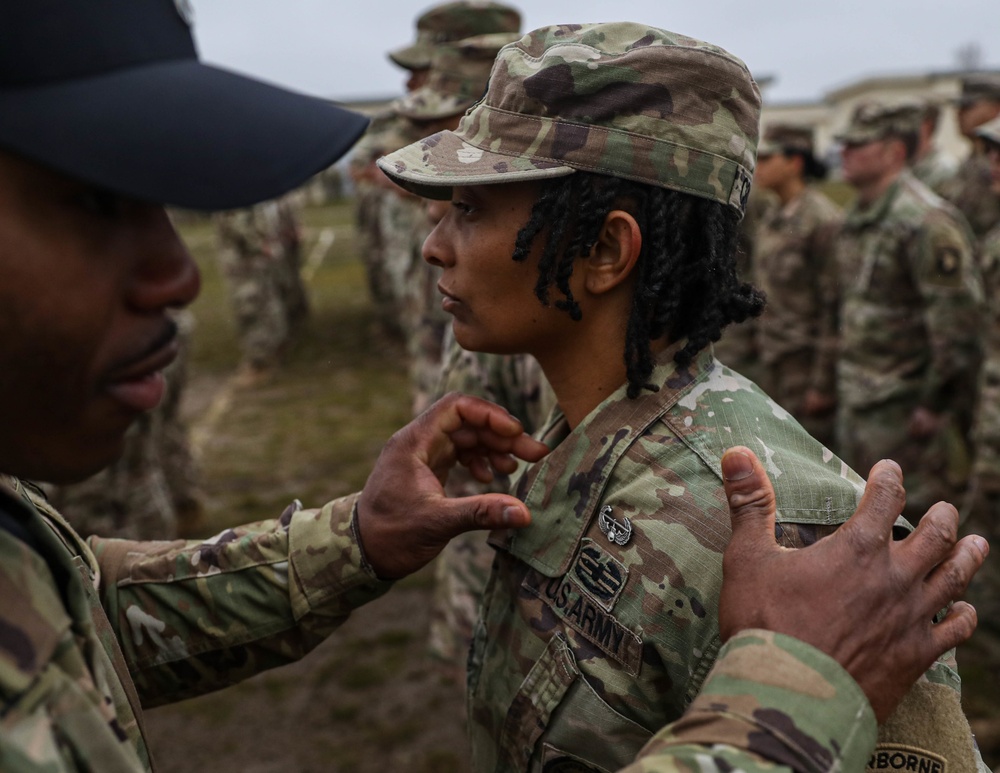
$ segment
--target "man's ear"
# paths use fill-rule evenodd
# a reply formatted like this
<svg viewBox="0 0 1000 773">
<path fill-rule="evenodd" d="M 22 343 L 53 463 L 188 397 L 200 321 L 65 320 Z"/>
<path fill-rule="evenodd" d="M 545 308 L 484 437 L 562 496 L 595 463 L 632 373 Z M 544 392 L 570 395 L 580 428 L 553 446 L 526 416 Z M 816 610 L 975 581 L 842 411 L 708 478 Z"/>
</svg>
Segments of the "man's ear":
<svg viewBox="0 0 1000 773">
<path fill-rule="evenodd" d="M 626 280 L 632 273 L 641 251 L 642 243 L 642 235 L 639 225 L 632 215 L 622 210 L 612 210 L 607 215 L 598 237 L 586 262 L 586 289 L 591 293 L 597 295 L 610 291 Z"/>
</svg>

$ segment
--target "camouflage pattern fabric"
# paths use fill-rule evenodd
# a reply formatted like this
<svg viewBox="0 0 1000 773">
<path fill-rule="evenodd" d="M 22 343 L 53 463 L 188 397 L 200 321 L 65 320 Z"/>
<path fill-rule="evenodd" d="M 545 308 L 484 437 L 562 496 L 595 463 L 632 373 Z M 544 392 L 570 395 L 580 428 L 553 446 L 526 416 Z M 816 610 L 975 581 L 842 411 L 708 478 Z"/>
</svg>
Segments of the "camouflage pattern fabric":
<svg viewBox="0 0 1000 773">
<path fill-rule="evenodd" d="M 778 634 L 753 630 L 742 632 L 726 643 L 704 687 L 681 719 L 656 734 L 625 773 L 720 773 L 724 771 L 861 771 L 867 765 L 878 770 L 879 754 L 884 755 L 886 769 L 918 771 L 921 760 L 912 752 L 873 752 L 876 736 L 876 723 L 867 700 L 851 677 L 833 660 L 795 639 Z"/>
<path fill-rule="evenodd" d="M 778 502 L 779 536 L 783 544 L 800 548 L 831 532 L 855 511 L 864 482 L 802 429 L 790 415 L 746 379 L 718 363 L 706 349 L 688 369 L 677 370 L 671 348 L 661 354 L 651 379 L 661 390 L 628 400 L 623 386 L 571 432 L 559 411 L 539 437 L 554 450 L 541 462 L 528 468 L 514 489 L 533 512 L 533 524 L 519 533 L 493 532 L 489 541 L 498 551 L 469 661 L 470 721 L 474 771 L 542 771 L 574 759 L 583 767 L 609 771 L 627 764 L 658 728 L 678 718 L 700 688 L 719 651 L 717 605 L 721 579 L 721 556 L 729 536 L 729 518 L 719 463 L 725 448 L 743 443 L 761 455 L 774 479 Z"/>
<path fill-rule="evenodd" d="M 434 51 L 427 82 L 424 86 L 404 96 L 399 102 L 398 111 L 409 119 L 426 121 L 443 119 L 461 115 L 481 98 L 485 92 L 493 63 L 501 47 L 518 39 L 518 33 L 497 33 L 467 38 L 452 44 L 442 44 Z"/>
<path fill-rule="evenodd" d="M 969 471 L 969 450 L 966 439 L 980 357 L 980 336 L 984 294 L 967 227 L 959 214 L 905 171 L 879 199 L 863 210 L 854 207 L 848 212 L 837 248 L 839 272 L 843 283 L 840 309 L 841 341 L 838 363 L 837 449 L 855 469 L 869 469 L 878 459 L 893 458 L 904 470 L 908 514 L 920 517 L 936 500 L 954 500 L 965 488 Z M 920 407 L 942 416 L 943 426 L 930 437 L 915 439 L 908 434 L 909 418 Z"/>
<path fill-rule="evenodd" d="M 989 305 L 989 315 L 986 325 L 985 354 L 980 375 L 977 411 L 974 426 L 975 455 L 972 481 L 966 504 L 962 533 L 974 533 L 986 537 L 992 545 L 1000 544 L 1000 222 L 982 241 L 981 260 Z M 984 707 L 995 707 L 1000 690 L 1000 562 L 993 560 L 986 562 L 974 578 L 965 597 L 976 607 L 979 623 L 973 638 L 962 649 L 962 671 L 970 696 L 970 715 L 988 713 L 995 726 L 997 719 L 995 710 L 984 711 Z"/>
<path fill-rule="evenodd" d="M 154 411 L 141 415 L 126 432 L 123 454 L 108 467 L 84 481 L 71 485 L 46 487 L 50 500 L 80 534 L 137 540 L 172 539 L 177 536 L 179 512 L 185 517 L 196 517 L 200 506 L 196 466 L 188 442 L 187 430 L 179 415 L 181 396 L 187 380 L 187 367 L 194 321 L 190 311 L 182 310 L 173 314 L 178 324 L 179 355 L 164 371 L 166 386 L 164 398 Z"/>
<path fill-rule="evenodd" d="M 989 163 L 983 152 L 973 152 L 959 167 L 955 175 L 942 186 L 941 194 L 956 206 L 964 215 L 976 236 L 982 238 L 1000 219 L 1000 198 L 991 193 Z"/>
<path fill-rule="evenodd" d="M 802 194 L 784 206 L 775 207 L 763 218 L 756 233 L 755 260 L 755 283 L 767 295 L 767 307 L 758 322 L 757 347 L 764 365 L 760 386 L 825 444 L 832 443 L 833 417 L 805 416 L 803 405 L 806 392 L 811 389 L 823 395 L 834 396 L 837 340 L 837 269 L 834 248 L 842 217 L 837 206 L 814 188 L 806 188 Z"/>
<path fill-rule="evenodd" d="M 922 183 L 939 195 L 943 195 L 949 181 L 956 175 L 958 168 L 957 163 L 938 149 L 933 149 L 923 157 L 915 162 L 911 167 L 911 173 Z"/>
<path fill-rule="evenodd" d="M 149 707 L 211 691 L 302 656 L 344 621 L 352 609 L 384 593 L 390 584 L 377 581 L 363 563 L 353 526 L 354 496 L 331 502 L 319 510 L 300 510 L 296 502 L 279 519 L 226 531 L 205 542 L 138 542 L 92 538 L 85 543 L 49 505 L 14 479 L 4 479 L 3 495 L 22 511 L 20 519 L 39 546 L 41 556 L 7 531 L 0 528 L 0 585 L 3 589 L 4 642 L 19 641 L 18 647 L 0 646 L 0 688 L 4 705 L 0 720 L 0 766 L 5 772 L 66 771 L 137 772 L 153 769 L 142 733 L 141 706 Z"/>
<path fill-rule="evenodd" d="M 219 244 L 218 254 L 221 271 L 226 281 L 234 314 L 244 362 L 252 368 L 262 371 L 276 365 L 289 336 L 289 325 L 280 285 L 281 264 L 284 260 L 277 207 L 273 201 L 250 208 L 215 214 Z"/>
<path fill-rule="evenodd" d="M 361 254 L 365 267 L 370 293 L 383 328 L 406 341 L 414 315 L 404 307 L 409 275 L 418 262 L 423 263 L 420 253 L 422 241 L 429 229 L 423 204 L 411 196 L 406 196 L 385 181 L 383 175 L 374 165 L 374 159 L 415 140 L 421 135 L 415 124 L 399 114 L 395 105 L 375 117 L 366 133 L 352 151 L 356 163 L 355 178 L 358 182 L 360 195 L 357 200 L 356 219 L 361 240 Z"/>
<path fill-rule="evenodd" d="M 396 64 L 405 69 L 417 70 L 430 68 L 435 49 L 442 44 L 475 36 L 494 33 L 514 33 L 520 29 L 521 15 L 514 7 L 487 0 L 459 0 L 435 6 L 422 14 L 416 21 L 417 38 L 413 44 L 389 52 L 388 56 Z"/>
<path fill-rule="evenodd" d="M 465 665 L 484 589 L 495 552 L 488 546 L 484 532 L 469 532 L 452 540 L 441 553 L 435 566 L 435 589 L 432 607 L 428 649 L 431 655 L 447 666 L 464 681 Z M 503 355 L 468 352 L 455 342 L 449 328 L 445 334 L 446 360 L 436 398 L 448 392 L 456 391 L 484 398 L 500 405 L 521 421 L 525 431 L 532 434 L 540 428 L 555 405 L 555 396 L 537 361 L 529 355 Z M 499 474 L 490 485 L 479 482 L 463 467 L 457 467 L 449 473 L 445 492 L 452 497 L 464 497 L 492 491 L 507 493 L 510 489 L 510 478 Z"/>
<path fill-rule="evenodd" d="M 302 276 L 302 232 L 300 222 L 299 205 L 293 195 L 287 195 L 274 202 L 276 213 L 275 225 L 281 249 L 280 253 L 281 259 L 277 263 L 277 283 L 279 293 L 289 326 L 293 329 L 309 317 L 309 299 Z"/>
<path fill-rule="evenodd" d="M 535 30 L 499 52 L 484 99 L 464 115 L 457 131 L 439 132 L 377 161 L 380 167 L 404 187 L 428 198 L 444 199 L 450 195 L 447 186 L 484 184 L 563 176 L 579 169 L 682 191 L 732 206 L 743 213 L 750 188 L 758 136 L 760 94 L 744 63 L 722 49 L 685 36 L 638 24 L 559 25 Z"/>
</svg>

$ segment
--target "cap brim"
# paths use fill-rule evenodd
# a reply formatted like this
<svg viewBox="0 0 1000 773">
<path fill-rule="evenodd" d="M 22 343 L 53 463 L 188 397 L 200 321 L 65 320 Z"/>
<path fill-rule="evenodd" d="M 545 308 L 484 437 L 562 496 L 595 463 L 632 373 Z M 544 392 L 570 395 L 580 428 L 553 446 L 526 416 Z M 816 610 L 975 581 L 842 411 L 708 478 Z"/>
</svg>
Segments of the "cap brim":
<svg viewBox="0 0 1000 773">
<path fill-rule="evenodd" d="M 429 69 L 431 62 L 431 47 L 421 44 L 414 44 L 409 46 L 404 47 L 391 51 L 387 55 L 390 60 L 395 64 L 400 67 L 411 71 Z"/>
<path fill-rule="evenodd" d="M 351 147 L 364 130 L 369 119 L 323 100 L 302 95 L 193 60 L 176 60 L 35 88 L 0 88 L 0 146 L 66 174 L 136 198 L 195 209 L 213 210 L 241 207 L 281 195 L 332 164 Z"/>
<path fill-rule="evenodd" d="M 519 156 L 510 156 L 480 149 L 464 141 L 452 131 L 443 131 L 409 145 L 377 160 L 377 164 L 392 180 L 405 189 L 423 197 L 434 199 L 448 199 L 451 195 L 451 188 L 460 185 L 477 185 L 547 179 L 565 176 L 577 171 L 572 167 L 551 162 L 536 161 Z"/>
</svg>

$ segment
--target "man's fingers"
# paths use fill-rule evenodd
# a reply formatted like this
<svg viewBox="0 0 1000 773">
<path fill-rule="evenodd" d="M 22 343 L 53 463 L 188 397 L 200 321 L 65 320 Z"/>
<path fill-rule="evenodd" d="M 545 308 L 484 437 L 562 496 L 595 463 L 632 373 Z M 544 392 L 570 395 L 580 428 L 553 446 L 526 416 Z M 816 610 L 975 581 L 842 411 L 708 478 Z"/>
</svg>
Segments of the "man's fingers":
<svg viewBox="0 0 1000 773">
<path fill-rule="evenodd" d="M 735 447 L 727 450 L 721 460 L 725 491 L 729 505 L 733 536 L 730 545 L 751 550 L 765 550 L 768 545 L 775 547 L 774 529 L 776 512 L 776 502 L 772 484 L 755 454 L 746 447 Z"/>
<path fill-rule="evenodd" d="M 897 551 L 900 568 L 907 573 L 907 579 L 914 578 L 921 579 L 951 555 L 958 539 L 957 534 L 959 516 L 957 510 L 947 502 L 937 502 L 921 518 L 913 532 L 893 546 Z"/>
<path fill-rule="evenodd" d="M 514 497 L 498 494 L 485 494 L 476 496 L 442 500 L 441 520 L 447 524 L 449 539 L 467 531 L 525 527 L 531 522 L 530 513 L 524 503 Z"/>
<path fill-rule="evenodd" d="M 954 545 L 946 559 L 934 568 L 924 583 L 925 595 L 930 611 L 935 612 L 963 595 L 973 576 L 982 565 L 989 551 L 988 543 L 980 536 L 971 535 L 964 538 Z M 910 541 L 916 533 L 907 539 Z"/>
<path fill-rule="evenodd" d="M 849 536 L 853 544 L 863 553 L 872 551 L 885 544 L 891 537 L 892 527 L 905 505 L 905 493 L 902 472 L 898 464 L 891 460 L 882 460 L 874 465 L 870 471 L 865 491 L 857 510 L 839 531 L 845 537 Z"/>
<path fill-rule="evenodd" d="M 943 620 L 932 627 L 933 652 L 929 653 L 931 656 L 927 661 L 928 666 L 943 653 L 967 641 L 972 635 L 977 625 L 978 620 L 975 608 L 966 602 L 960 600 L 951 607 Z"/>
</svg>

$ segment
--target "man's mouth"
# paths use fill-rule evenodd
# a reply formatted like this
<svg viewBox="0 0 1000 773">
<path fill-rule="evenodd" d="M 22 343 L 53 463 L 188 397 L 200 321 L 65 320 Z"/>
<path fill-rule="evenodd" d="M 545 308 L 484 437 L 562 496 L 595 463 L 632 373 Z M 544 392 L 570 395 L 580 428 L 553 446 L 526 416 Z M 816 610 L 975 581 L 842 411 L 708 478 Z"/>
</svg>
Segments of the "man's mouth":
<svg viewBox="0 0 1000 773">
<path fill-rule="evenodd" d="M 176 324 L 170 321 L 160 334 L 137 353 L 126 358 L 118 366 L 114 367 L 105 383 L 105 391 L 115 400 L 130 409 L 140 412 L 149 411 L 156 407 L 162 399 L 165 389 L 165 382 L 162 371 L 176 358 L 179 350 Z"/>
</svg>

